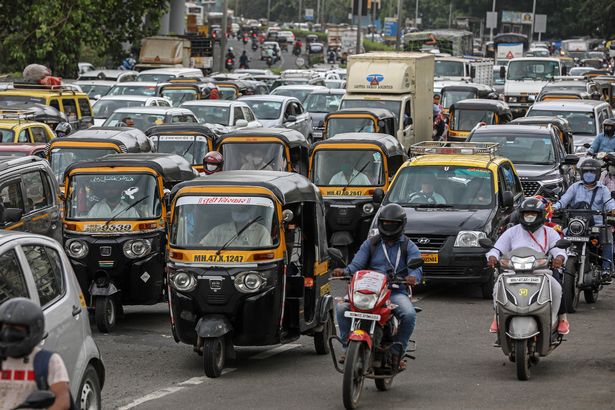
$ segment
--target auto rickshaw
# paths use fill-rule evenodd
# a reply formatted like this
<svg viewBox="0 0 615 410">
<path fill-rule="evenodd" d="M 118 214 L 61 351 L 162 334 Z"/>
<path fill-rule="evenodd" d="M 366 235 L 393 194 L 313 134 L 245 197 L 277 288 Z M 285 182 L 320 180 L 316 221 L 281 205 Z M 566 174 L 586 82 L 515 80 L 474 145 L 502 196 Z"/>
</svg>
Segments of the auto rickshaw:
<svg viewBox="0 0 615 410">
<path fill-rule="evenodd" d="M 295 130 L 280 128 L 257 128 L 228 133 L 218 137 L 216 150 L 220 152 L 225 159 L 223 167 L 223 171 L 238 170 L 259 170 L 295 172 L 307 176 L 308 166 L 309 145 L 304 135 Z"/>
<path fill-rule="evenodd" d="M 479 124 L 487 125 L 502 124 L 506 124 L 512 120 L 512 112 L 508 105 L 504 102 L 499 100 L 483 99 L 470 99 L 459 101 L 451 105 L 449 115 L 449 126 L 448 139 L 452 141 L 465 141 L 467 137 L 475 126 Z"/>
<path fill-rule="evenodd" d="M 234 100 L 242 96 L 247 95 L 255 95 L 256 91 L 255 87 L 246 82 L 239 80 L 226 80 L 224 81 L 215 81 L 214 83 L 217 87 L 219 91 L 219 98 L 226 100 Z"/>
<path fill-rule="evenodd" d="M 120 153 L 131 153 L 152 152 L 153 148 L 151 142 L 143 132 L 135 128 L 117 127 L 94 127 L 87 129 L 81 130 L 62 138 L 54 138 L 49 144 L 46 150 L 45 156 L 52 168 L 60 186 L 63 190 L 64 178 L 64 173 L 68 166 L 79 161 L 90 161 L 109 154 Z"/>
<path fill-rule="evenodd" d="M 447 115 L 452 104 L 459 101 L 469 99 L 498 99 L 498 94 L 494 88 L 486 84 L 470 83 L 469 83 L 455 85 L 449 85 L 442 87 L 440 93 L 441 97 L 440 102 L 443 108 L 443 114 Z"/>
<path fill-rule="evenodd" d="M 511 124 L 532 125 L 550 125 L 556 128 L 567 154 L 574 154 L 575 150 L 573 138 L 573 132 L 569 122 L 565 118 L 554 116 L 536 116 L 534 117 L 520 117 L 511 121 Z"/>
<path fill-rule="evenodd" d="M 210 99 L 217 99 L 219 95 L 217 87 L 212 83 L 204 83 L 196 79 L 177 78 L 179 79 L 172 79 L 167 83 L 160 85 L 158 89 L 158 95 L 166 98 L 171 101 L 171 102 L 174 107 L 178 107 L 183 103 L 187 101 Z"/>
<path fill-rule="evenodd" d="M 302 335 L 313 335 L 316 353 L 328 354 L 328 339 L 334 332 L 333 299 L 330 293 L 328 255 L 322 199 L 318 189 L 303 176 L 293 173 L 266 171 L 227 171 L 179 184 L 171 191 L 171 228 L 169 232 L 167 274 L 172 331 L 175 341 L 194 346 L 194 350 L 203 356 L 204 373 L 209 377 L 219 377 L 228 358 L 235 358 L 234 346 L 262 346 L 295 341 Z"/>
<path fill-rule="evenodd" d="M 609 103 L 611 107 L 615 108 L 615 76 L 597 76 L 592 79 L 596 84 L 601 92 L 605 101 Z"/>
<path fill-rule="evenodd" d="M 193 179 L 197 175 L 188 162 L 178 155 L 158 154 L 111 154 L 93 161 L 84 161 L 70 165 L 65 172 L 65 187 L 64 245 L 89 307 L 94 309 L 94 317 L 100 332 L 110 332 L 115 326 L 117 317 L 124 305 L 150 305 L 163 301 L 166 235 L 167 205 L 164 200 L 165 194 L 177 183 Z"/>
<path fill-rule="evenodd" d="M 389 110 L 377 108 L 346 108 L 327 114 L 324 121 L 324 128 L 322 138 L 326 139 L 342 133 L 352 133 L 356 132 L 375 133 L 382 133 L 394 136 L 397 129 L 396 124 L 396 117 Z"/>
<path fill-rule="evenodd" d="M 194 124 L 172 124 L 151 127 L 145 132 L 152 142 L 154 147 L 154 151 L 162 153 L 177 154 L 185 158 L 197 172 L 203 173 L 203 158 L 207 152 L 214 150 L 217 135 L 207 126 Z"/>
<path fill-rule="evenodd" d="M 340 250 L 347 261 L 367 236 L 372 219 L 381 200 L 388 188 L 390 181 L 407 157 L 401 144 L 395 137 L 387 134 L 367 133 L 344 133 L 313 144 L 310 154 L 310 179 L 320 190 L 324 198 L 329 245 Z"/>
</svg>

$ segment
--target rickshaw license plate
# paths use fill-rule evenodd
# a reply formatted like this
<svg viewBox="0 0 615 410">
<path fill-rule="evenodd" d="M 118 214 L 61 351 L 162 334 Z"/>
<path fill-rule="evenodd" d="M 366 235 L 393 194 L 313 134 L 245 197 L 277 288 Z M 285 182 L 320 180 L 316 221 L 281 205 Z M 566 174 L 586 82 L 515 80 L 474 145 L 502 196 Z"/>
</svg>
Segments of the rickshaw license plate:
<svg viewBox="0 0 615 410">
<path fill-rule="evenodd" d="M 357 319 L 363 319 L 368 320 L 379 321 L 381 318 L 381 316 L 377 314 L 371 314 L 358 312 L 346 311 L 344 315 L 345 317 Z"/>
<path fill-rule="evenodd" d="M 428 254 L 421 254 L 422 259 L 423 259 L 425 264 L 438 264 L 439 262 L 439 255 L 436 253 L 430 253 Z"/>
<path fill-rule="evenodd" d="M 591 239 L 588 237 L 569 237 L 567 236 L 563 239 L 569 240 L 572 242 L 587 242 Z"/>
<path fill-rule="evenodd" d="M 506 282 L 510 284 L 521 283 L 540 283 L 541 279 L 540 277 L 511 277 L 506 279 Z"/>
</svg>

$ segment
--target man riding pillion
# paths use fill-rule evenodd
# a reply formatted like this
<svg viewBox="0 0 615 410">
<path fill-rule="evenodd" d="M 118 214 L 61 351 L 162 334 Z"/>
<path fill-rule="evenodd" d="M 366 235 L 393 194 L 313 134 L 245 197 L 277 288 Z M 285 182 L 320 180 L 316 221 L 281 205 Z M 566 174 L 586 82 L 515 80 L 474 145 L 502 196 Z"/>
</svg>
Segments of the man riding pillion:
<svg viewBox="0 0 615 410">
<path fill-rule="evenodd" d="M 570 207 L 574 209 L 589 209 L 597 211 L 605 211 L 613 213 L 615 206 L 615 201 L 612 200 L 610 190 L 598 180 L 601 174 L 601 165 L 600 161 L 593 159 L 586 159 L 578 168 L 582 180 L 577 182 L 570 186 L 566 192 L 553 206 L 554 210 Z M 611 284 L 611 276 L 613 253 L 612 233 L 609 229 L 608 234 L 612 236 L 606 243 L 602 244 L 603 271 L 601 276 L 604 284 Z M 594 215 L 594 223 L 600 225 L 603 223 L 601 215 Z"/>
<path fill-rule="evenodd" d="M 611 118 L 603 120 L 603 132 L 596 137 L 588 150 L 589 154 L 593 155 L 597 154 L 601 152 L 615 152 L 615 119 Z"/>
<path fill-rule="evenodd" d="M 210 151 L 204 156 L 203 161 L 203 167 L 204 165 L 203 172 L 207 175 L 211 175 L 218 172 L 222 171 L 222 169 L 224 162 L 223 155 L 216 151 Z"/>
<path fill-rule="evenodd" d="M 519 209 L 519 224 L 508 229 L 499 237 L 492 250 L 487 253 L 488 265 L 492 268 L 496 267 L 500 253 L 507 253 L 519 248 L 526 247 L 533 249 L 538 252 L 548 253 L 553 257 L 552 266 L 554 275 L 548 277 L 554 306 L 559 306 L 558 314 L 559 322 L 557 330 L 561 335 L 569 334 L 569 324 L 567 319 L 565 306 L 561 304 L 562 289 L 560 284 L 561 276 L 559 272 L 566 260 L 566 251 L 555 247 L 555 243 L 562 238 L 555 229 L 545 225 L 547 213 L 545 205 L 540 199 L 531 197 L 524 200 Z M 490 333 L 498 333 L 498 324 L 495 316 L 490 327 Z M 498 287 L 494 287 L 494 306 L 495 304 L 495 291 Z"/>
<path fill-rule="evenodd" d="M 403 234 L 406 223 L 406 215 L 403 208 L 397 204 L 387 204 L 381 211 L 378 217 L 378 227 L 379 235 L 364 241 L 351 263 L 345 268 L 336 268 L 332 275 L 339 276 L 349 275 L 357 271 L 368 269 L 399 278 L 404 278 L 408 287 L 420 283 L 422 272 L 421 268 L 410 271 L 407 266 L 410 260 L 422 257 L 416 245 Z M 397 306 L 393 312 L 399 321 L 398 331 L 395 337 L 395 343 L 391 348 L 393 368 L 402 370 L 406 367 L 402 359 L 415 326 L 416 318 L 416 312 L 412 303 L 406 287 L 392 288 L 390 301 Z M 351 323 L 351 319 L 344 316 L 345 312 L 349 310 L 350 306 L 348 302 L 342 302 L 337 305 L 336 312 L 342 343 L 347 346 Z M 345 355 L 341 355 L 340 361 L 345 360 Z"/>
</svg>

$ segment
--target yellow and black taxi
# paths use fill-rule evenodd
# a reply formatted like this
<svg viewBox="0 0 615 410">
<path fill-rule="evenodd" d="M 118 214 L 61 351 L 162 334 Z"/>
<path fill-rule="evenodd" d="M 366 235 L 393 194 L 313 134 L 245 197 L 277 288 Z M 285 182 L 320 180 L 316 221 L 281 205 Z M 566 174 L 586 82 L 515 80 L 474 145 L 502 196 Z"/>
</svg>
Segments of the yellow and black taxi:
<svg viewBox="0 0 615 410">
<path fill-rule="evenodd" d="M 9 106 L 15 104 L 41 104 L 53 107 L 64 114 L 67 120 L 74 129 L 80 129 L 87 128 L 93 125 L 92 109 L 88 95 L 63 86 L 47 86 L 35 84 L 18 83 L 14 83 L 13 88 L 0 91 L 0 105 L 5 106 Z"/>
<path fill-rule="evenodd" d="M 305 177 L 296 173 L 268 171 L 226 171 L 179 184 L 171 192 L 171 226 L 168 243 L 168 291 L 172 330 L 175 340 L 193 346 L 197 353 L 202 354 L 205 373 L 208 377 L 219 377 L 227 359 L 235 357 L 234 346 L 259 346 L 293 342 L 303 335 L 313 335 L 317 354 L 329 353 L 328 338 L 334 333 L 333 300 L 330 293 L 328 255 L 322 199 L 318 189 Z"/>
<path fill-rule="evenodd" d="M 223 170 L 256 170 L 296 172 L 307 176 L 308 168 L 309 145 L 303 134 L 295 130 L 282 128 L 258 128 L 238 131 L 221 135 L 218 139 L 216 148 L 224 157 Z"/>
<path fill-rule="evenodd" d="M 89 306 L 94 309 L 94 317 L 100 331 L 109 332 L 114 328 L 118 314 L 124 305 L 148 305 L 161 302 L 163 297 L 166 237 L 167 227 L 167 205 L 165 197 L 175 184 L 195 178 L 197 174 L 186 160 L 177 155 L 161 154 L 128 154 L 110 154 L 93 161 L 82 161 L 68 166 L 65 175 L 65 187 L 64 246 Z"/>
<path fill-rule="evenodd" d="M 327 114 L 324 120 L 324 126 L 322 139 L 330 138 L 338 134 L 358 132 L 367 133 L 379 133 L 395 135 L 396 129 L 396 118 L 393 113 L 385 109 L 375 108 L 346 108 Z"/>
<path fill-rule="evenodd" d="M 498 94 L 494 88 L 486 84 L 470 83 L 458 83 L 460 84 L 446 85 L 440 90 L 440 103 L 443 108 L 442 112 L 444 115 L 448 115 L 450 106 L 458 101 L 470 99 L 498 99 Z"/>
<path fill-rule="evenodd" d="M 367 236 L 372 219 L 383 196 L 388 189 L 391 180 L 399 168 L 408 158 L 397 138 L 387 134 L 365 133 L 343 133 L 314 144 L 310 153 L 310 180 L 320 189 L 325 205 L 328 239 L 329 245 L 340 250 L 345 259 L 349 258 Z"/>
<path fill-rule="evenodd" d="M 505 124 L 509 122 L 513 119 L 512 112 L 508 105 L 504 102 L 499 100 L 483 99 L 469 99 L 455 102 L 450 107 L 448 123 L 449 125 L 448 139 L 451 141 L 465 141 L 471 130 L 478 125 L 488 125 Z"/>
<path fill-rule="evenodd" d="M 0 114 L 0 143 L 4 144 L 9 143 L 16 143 L 45 144 L 51 141 L 56 136 L 49 126 L 43 123 L 30 120 L 30 116 L 26 114 L 18 113 L 14 115 L 6 114 Z"/>
<path fill-rule="evenodd" d="M 207 152 L 214 150 L 217 136 L 210 128 L 204 125 L 194 124 L 170 124 L 168 125 L 161 125 L 152 127 L 147 130 L 146 134 L 152 142 L 155 152 L 177 154 L 185 158 L 199 174 L 203 172 L 203 158 Z"/>
<path fill-rule="evenodd" d="M 498 145 L 492 143 L 442 142 L 423 142 L 411 146 L 411 159 L 400 168 L 383 200 L 383 204 L 398 203 L 406 210 L 407 222 L 405 233 L 418 247 L 424 259 L 423 276 L 426 282 L 460 282 L 480 284 L 484 298 L 492 298 L 494 271 L 486 266 L 485 250 L 481 248 L 478 242 L 481 238 L 497 239 L 509 222 L 514 209 L 523 199 L 523 190 L 513 164 L 510 160 L 498 155 Z M 376 225 L 372 223 L 371 235 L 377 233 Z"/>
<path fill-rule="evenodd" d="M 208 99 L 217 99 L 219 95 L 218 93 L 218 89 L 212 82 L 203 82 L 199 79 L 183 78 L 179 78 L 175 79 L 172 79 L 158 87 L 158 95 L 168 99 L 174 107 L 178 107 L 183 103 L 188 101 Z"/>
<path fill-rule="evenodd" d="M 4 105 L 0 104 L 0 115 L 8 120 L 11 116 L 15 118 L 22 117 L 32 121 L 43 123 L 49 126 L 50 130 L 55 130 L 58 125 L 66 122 L 66 116 L 57 109 L 47 105 L 36 103 L 12 103 L 9 105 Z"/>
</svg>

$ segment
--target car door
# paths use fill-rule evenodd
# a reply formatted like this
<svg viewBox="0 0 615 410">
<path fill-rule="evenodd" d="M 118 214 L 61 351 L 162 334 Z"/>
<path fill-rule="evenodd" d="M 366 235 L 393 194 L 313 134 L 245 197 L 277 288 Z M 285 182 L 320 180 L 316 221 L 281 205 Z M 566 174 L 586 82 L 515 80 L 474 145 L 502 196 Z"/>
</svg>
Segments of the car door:
<svg viewBox="0 0 615 410">
<path fill-rule="evenodd" d="M 233 113 L 233 117 L 231 125 L 234 129 L 239 129 L 241 128 L 236 126 L 238 125 L 236 125 L 239 120 L 246 120 L 241 106 L 234 106 L 232 111 Z M 243 128 L 245 127 L 240 127 Z"/>
<path fill-rule="evenodd" d="M 39 169 L 35 169 L 23 173 L 21 177 L 22 187 L 26 199 L 23 219 L 26 225 L 26 231 L 50 237 L 55 239 L 61 241 L 60 217 L 58 208 L 49 175 L 43 172 Z"/>
<path fill-rule="evenodd" d="M 248 127 L 246 128 L 255 128 L 262 127 L 262 125 L 258 121 L 252 111 L 249 107 L 242 107 L 244 117 L 248 123 Z"/>
<path fill-rule="evenodd" d="M 21 179 L 17 174 L 8 178 L 0 184 L 0 200 L 2 202 L 5 213 L 7 208 L 12 208 L 22 210 L 23 213 L 25 209 L 24 202 L 24 196 L 22 190 Z M 18 230 L 25 231 L 26 229 L 23 217 L 19 221 L 11 222 L 6 222 L 0 221 L 0 228 L 10 230 Z"/>
<path fill-rule="evenodd" d="M 312 123 L 310 115 L 304 109 L 301 103 L 297 102 L 294 102 L 295 110 L 295 114 L 297 118 L 298 128 L 302 134 L 307 138 L 305 139 L 310 139 L 312 135 Z"/>
</svg>

